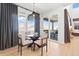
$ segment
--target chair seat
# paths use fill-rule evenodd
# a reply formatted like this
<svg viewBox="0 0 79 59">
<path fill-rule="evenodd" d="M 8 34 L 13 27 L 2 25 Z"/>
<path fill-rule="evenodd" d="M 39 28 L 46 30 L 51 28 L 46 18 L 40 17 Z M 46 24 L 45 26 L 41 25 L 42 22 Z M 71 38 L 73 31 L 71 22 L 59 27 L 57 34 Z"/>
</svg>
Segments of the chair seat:
<svg viewBox="0 0 79 59">
<path fill-rule="evenodd" d="M 41 41 L 43 41 L 43 44 L 46 43 L 46 39 L 42 37 L 39 37 L 39 40 L 35 41 L 35 43 L 38 43 L 36 44 L 41 45 L 42 44 Z"/>
<path fill-rule="evenodd" d="M 27 45 L 33 42 L 31 41 L 33 40 L 24 40 L 26 41 L 22 41 L 22 45 Z"/>
</svg>

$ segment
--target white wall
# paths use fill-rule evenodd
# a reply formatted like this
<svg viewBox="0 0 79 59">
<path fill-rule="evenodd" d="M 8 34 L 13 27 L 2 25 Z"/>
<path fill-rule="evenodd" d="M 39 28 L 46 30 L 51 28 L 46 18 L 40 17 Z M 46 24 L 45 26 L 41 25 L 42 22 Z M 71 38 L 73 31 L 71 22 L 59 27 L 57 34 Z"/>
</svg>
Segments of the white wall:
<svg viewBox="0 0 79 59">
<path fill-rule="evenodd" d="M 51 19 L 53 15 L 58 15 L 58 26 L 59 24 L 58 29 L 58 42 L 60 43 L 64 43 L 64 8 L 62 7 L 60 8 L 59 8 L 55 10 L 43 15 L 43 17 L 48 17 L 50 21 L 50 19 Z M 50 29 L 49 28 L 49 30 L 50 30 Z M 50 35 L 49 34 L 49 36 L 50 36 Z"/>
</svg>

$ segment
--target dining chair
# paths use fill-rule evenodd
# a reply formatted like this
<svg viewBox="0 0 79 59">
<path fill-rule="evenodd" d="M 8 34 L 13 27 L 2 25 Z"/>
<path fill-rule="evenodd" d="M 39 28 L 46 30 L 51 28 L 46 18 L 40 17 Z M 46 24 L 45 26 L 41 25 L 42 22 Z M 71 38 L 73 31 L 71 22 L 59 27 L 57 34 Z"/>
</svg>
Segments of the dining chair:
<svg viewBox="0 0 79 59">
<path fill-rule="evenodd" d="M 20 56 L 22 56 L 22 48 L 25 46 L 27 46 L 32 42 L 30 37 L 27 37 L 21 34 L 18 34 L 18 52 L 20 52 Z M 27 39 L 27 40 L 26 41 L 26 39 Z"/>
<path fill-rule="evenodd" d="M 46 47 L 46 53 L 48 50 L 48 37 L 47 33 L 42 33 L 42 35 L 40 36 L 38 41 L 35 42 L 40 46 L 41 50 L 41 55 L 42 57 L 44 53 L 43 50 L 44 52 L 44 47 Z"/>
</svg>

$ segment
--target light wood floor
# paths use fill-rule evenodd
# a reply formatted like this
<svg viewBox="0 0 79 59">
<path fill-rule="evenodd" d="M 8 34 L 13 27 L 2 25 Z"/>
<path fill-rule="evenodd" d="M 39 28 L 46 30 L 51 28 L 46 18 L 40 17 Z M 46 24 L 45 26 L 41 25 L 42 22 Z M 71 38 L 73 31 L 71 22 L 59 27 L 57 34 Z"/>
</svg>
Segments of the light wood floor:
<svg viewBox="0 0 79 59">
<path fill-rule="evenodd" d="M 56 43 L 52 41 L 49 41 L 48 46 L 48 52 L 46 54 L 45 49 L 44 47 L 44 56 L 79 56 L 79 37 L 74 37 L 72 38 L 71 39 L 71 43 L 63 44 Z M 16 47 L 10 48 L 6 50 L 2 51 L 0 51 L 0 55 L 3 56 L 19 56 L 18 50 L 17 49 L 17 45 Z M 23 49 L 23 56 L 40 56 L 41 54 L 40 53 L 40 49 L 35 50 L 37 51 L 33 51 L 29 48 L 25 47 Z"/>
</svg>

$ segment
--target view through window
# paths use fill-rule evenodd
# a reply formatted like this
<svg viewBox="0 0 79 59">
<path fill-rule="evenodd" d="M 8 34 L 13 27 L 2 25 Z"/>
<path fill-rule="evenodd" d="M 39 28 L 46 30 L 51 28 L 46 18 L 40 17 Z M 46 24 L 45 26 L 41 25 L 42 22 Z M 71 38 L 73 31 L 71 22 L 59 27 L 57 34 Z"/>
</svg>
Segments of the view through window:
<svg viewBox="0 0 79 59">
<path fill-rule="evenodd" d="M 28 32 L 33 33 L 34 33 L 35 27 L 35 18 L 34 20 L 33 16 L 28 16 L 27 26 L 28 28 Z"/>
<path fill-rule="evenodd" d="M 26 27 L 25 26 L 25 22 L 26 20 L 24 16 L 18 16 L 18 26 L 19 32 L 24 31 L 24 30 Z"/>
</svg>

